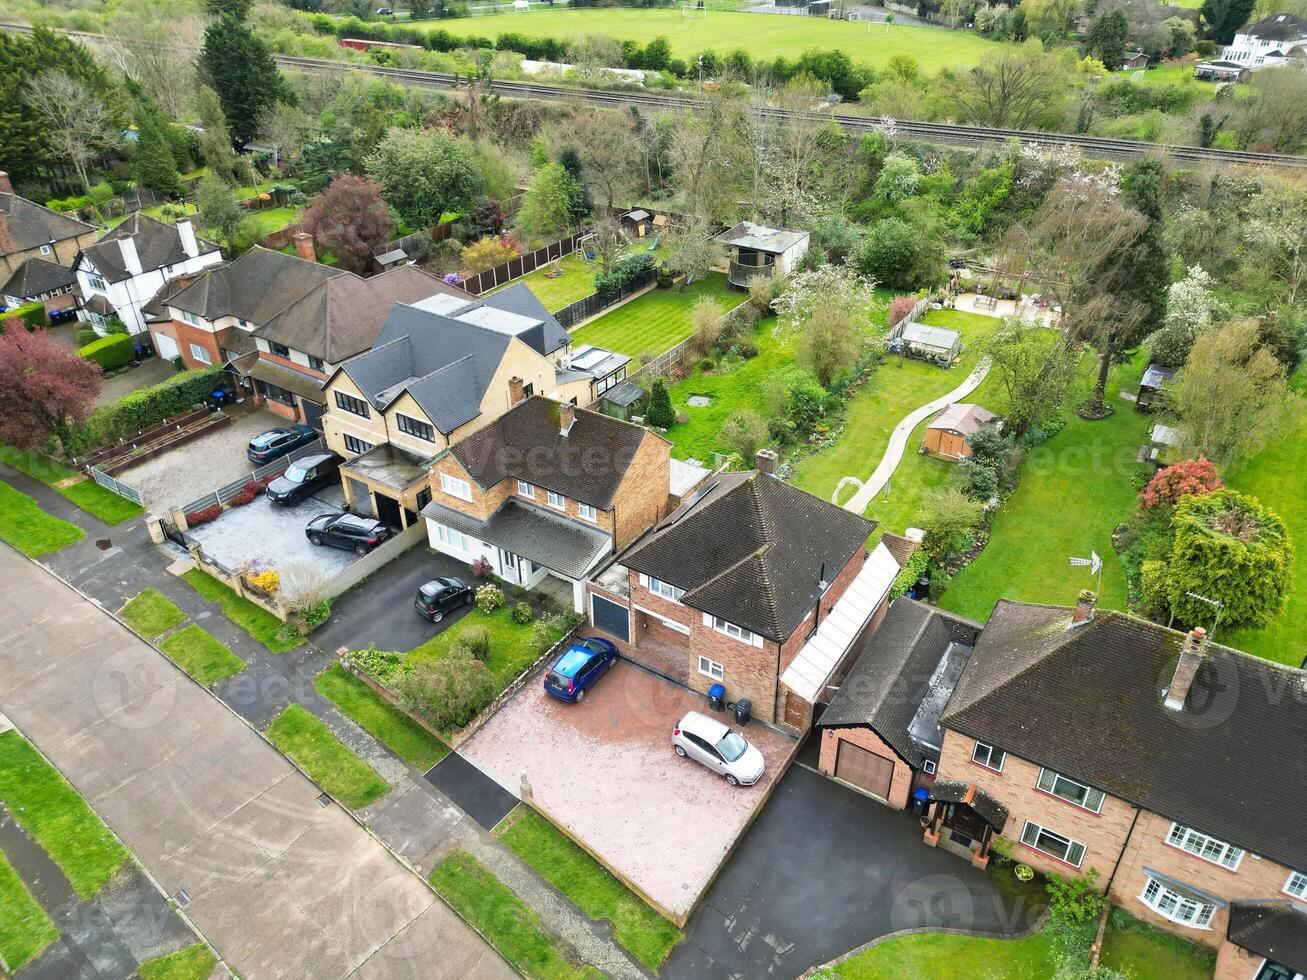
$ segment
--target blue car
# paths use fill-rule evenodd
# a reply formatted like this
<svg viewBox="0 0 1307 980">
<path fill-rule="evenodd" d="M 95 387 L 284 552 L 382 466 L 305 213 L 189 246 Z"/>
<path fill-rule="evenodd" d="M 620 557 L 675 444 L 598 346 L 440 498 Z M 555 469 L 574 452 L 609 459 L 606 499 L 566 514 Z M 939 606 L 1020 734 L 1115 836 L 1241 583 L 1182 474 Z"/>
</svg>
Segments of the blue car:
<svg viewBox="0 0 1307 980">
<path fill-rule="evenodd" d="M 545 677 L 544 686 L 546 693 L 563 701 L 574 703 L 582 701 L 586 690 L 593 686 L 618 658 L 618 651 L 614 644 L 601 638 L 591 637 L 576 642 L 558 658 Z"/>
</svg>

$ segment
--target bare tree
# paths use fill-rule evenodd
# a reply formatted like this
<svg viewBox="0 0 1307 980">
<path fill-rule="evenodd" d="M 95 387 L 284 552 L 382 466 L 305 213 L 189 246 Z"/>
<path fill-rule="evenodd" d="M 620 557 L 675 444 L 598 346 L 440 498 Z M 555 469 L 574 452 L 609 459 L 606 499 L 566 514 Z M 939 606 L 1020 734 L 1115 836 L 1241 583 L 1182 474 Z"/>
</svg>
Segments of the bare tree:
<svg viewBox="0 0 1307 980">
<path fill-rule="evenodd" d="M 815 134 L 822 121 L 811 112 L 825 95 L 824 87 L 811 81 L 798 80 L 774 90 L 761 86 L 754 89 L 754 183 L 752 200 L 766 218 L 786 227 L 799 220 L 816 216 L 826 211 L 825 199 L 821 192 L 821 168 L 816 165 L 822 148 Z M 783 114 L 761 111 L 773 107 L 786 110 Z"/>
<path fill-rule="evenodd" d="M 258 128 L 260 141 L 274 148 L 279 161 L 288 160 L 293 161 L 297 158 L 311 124 L 311 120 L 301 108 L 277 101 L 260 113 Z"/>
<path fill-rule="evenodd" d="M 687 110 L 679 117 L 672 135 L 670 152 L 687 213 L 698 219 L 713 220 L 734 215 L 747 188 L 751 141 L 748 122 L 728 83 L 709 95 L 696 109 Z"/>
<path fill-rule="evenodd" d="M 89 190 L 88 166 L 102 151 L 117 142 L 118 133 L 108 106 L 81 81 L 59 70 L 50 70 L 35 76 L 28 86 L 27 99 L 32 108 L 48 120 L 51 127 L 51 139 L 57 149 L 74 167 L 84 187 Z"/>
<path fill-rule="evenodd" d="M 599 214 L 594 221 L 592 231 L 593 237 L 589 243 L 594 249 L 599 258 L 602 273 L 607 274 L 627 246 L 627 240 L 619 221 L 610 210 Z"/>
<path fill-rule="evenodd" d="M 140 3 L 118 6 L 110 18 L 109 32 L 112 42 L 108 48 L 111 57 L 124 75 L 139 83 L 148 95 L 173 119 L 182 118 L 195 81 L 193 53 L 201 43 L 204 27 L 203 20 L 197 14 L 177 9 L 178 5 L 167 0 L 146 0 Z"/>
<path fill-rule="evenodd" d="M 1026 128 L 1041 117 L 1057 109 L 1068 87 L 1069 76 L 1059 55 L 1045 52 L 1037 39 L 1018 47 L 1007 45 L 987 56 L 967 73 L 959 74 L 950 70 L 940 73 L 946 103 L 952 107 L 962 121 L 1004 128 Z"/>
<path fill-rule="evenodd" d="M 619 113 L 587 109 L 573 117 L 571 124 L 571 143 L 577 147 L 584 162 L 589 183 L 601 192 L 608 210 L 612 210 L 618 200 L 630 194 L 636 187 L 639 146 L 629 118 Z"/>
</svg>

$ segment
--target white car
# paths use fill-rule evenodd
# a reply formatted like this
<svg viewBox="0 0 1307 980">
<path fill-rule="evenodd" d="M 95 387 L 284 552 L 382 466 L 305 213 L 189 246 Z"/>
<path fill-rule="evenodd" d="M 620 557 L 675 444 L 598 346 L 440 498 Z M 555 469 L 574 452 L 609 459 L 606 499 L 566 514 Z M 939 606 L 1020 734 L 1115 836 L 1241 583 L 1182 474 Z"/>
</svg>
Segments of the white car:
<svg viewBox="0 0 1307 980">
<path fill-rule="evenodd" d="M 691 758 L 713 771 L 722 774 L 731 786 L 754 785 L 764 774 L 764 759 L 761 752 L 745 740 L 743 736 L 723 723 L 698 712 L 691 711 L 682 718 L 672 733 L 672 744 L 677 756 Z"/>
</svg>

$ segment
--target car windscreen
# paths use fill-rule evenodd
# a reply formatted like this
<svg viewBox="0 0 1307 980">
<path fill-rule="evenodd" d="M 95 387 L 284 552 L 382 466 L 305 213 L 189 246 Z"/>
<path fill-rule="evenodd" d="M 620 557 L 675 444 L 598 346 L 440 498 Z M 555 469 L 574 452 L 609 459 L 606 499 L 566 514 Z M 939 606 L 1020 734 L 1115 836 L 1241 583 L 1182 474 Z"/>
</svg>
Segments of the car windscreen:
<svg viewBox="0 0 1307 980">
<path fill-rule="evenodd" d="M 728 731 L 716 744 L 716 749 L 726 761 L 733 762 L 739 759 L 747 749 L 747 742 L 741 735 L 733 731 Z"/>
<path fill-rule="evenodd" d="M 293 464 L 287 468 L 284 474 L 284 478 L 290 482 L 295 483 L 303 483 L 307 477 L 308 472 L 305 468 L 298 464 Z"/>
</svg>

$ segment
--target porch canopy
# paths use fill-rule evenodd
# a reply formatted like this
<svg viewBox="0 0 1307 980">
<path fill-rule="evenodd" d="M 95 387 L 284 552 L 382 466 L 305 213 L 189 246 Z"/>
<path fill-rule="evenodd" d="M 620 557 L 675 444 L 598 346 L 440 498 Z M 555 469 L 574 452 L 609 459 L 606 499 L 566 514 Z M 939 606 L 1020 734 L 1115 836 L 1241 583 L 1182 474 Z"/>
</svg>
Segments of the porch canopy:
<svg viewBox="0 0 1307 980">
<path fill-rule="evenodd" d="M 422 511 L 423 516 L 436 523 L 458 530 L 480 541 L 516 555 L 570 580 L 578 580 L 584 577 L 604 555 L 611 551 L 611 538 L 600 530 L 583 526 L 567 518 L 553 516 L 540 509 L 509 500 L 484 521 L 434 502 L 427 504 Z"/>
<path fill-rule="evenodd" d="M 1007 807 L 997 800 L 986 791 L 975 784 L 956 780 L 936 779 L 930 789 L 930 799 L 935 802 L 958 804 L 966 805 L 997 833 L 1001 834 L 1009 815 Z"/>
<path fill-rule="evenodd" d="M 341 470 L 346 474 L 399 491 L 403 491 L 427 479 L 427 473 L 423 465 L 424 459 L 389 443 L 383 443 L 366 452 L 354 457 L 341 465 Z"/>
</svg>

